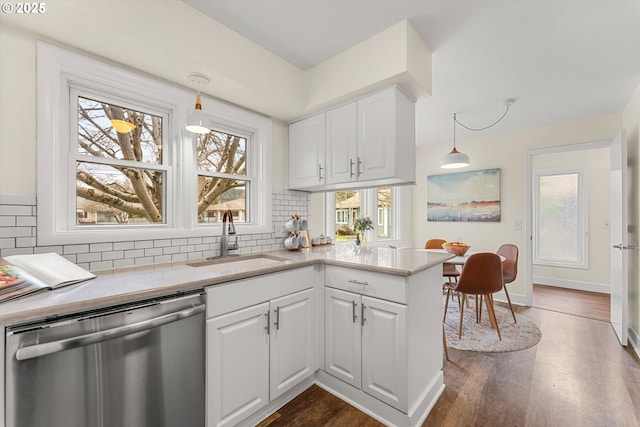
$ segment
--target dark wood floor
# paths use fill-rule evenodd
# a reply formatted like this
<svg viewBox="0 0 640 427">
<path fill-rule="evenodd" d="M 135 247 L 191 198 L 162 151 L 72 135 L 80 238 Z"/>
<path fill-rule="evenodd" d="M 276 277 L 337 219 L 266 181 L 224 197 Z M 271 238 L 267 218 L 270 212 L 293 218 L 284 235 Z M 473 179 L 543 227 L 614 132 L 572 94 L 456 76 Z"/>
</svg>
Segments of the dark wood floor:
<svg viewBox="0 0 640 427">
<path fill-rule="evenodd" d="M 533 307 L 548 310 L 571 314 L 578 316 L 591 318 L 597 320 L 610 321 L 610 294 L 605 294 L 592 292 L 567 289 L 543 285 L 533 284 Z"/>
<path fill-rule="evenodd" d="M 518 316 L 526 316 L 535 322 L 543 332 L 540 344 L 526 350 L 504 353 L 480 353 L 450 349 L 450 361 L 444 363 L 445 390 L 422 426 L 579 426 L 583 427 L 640 426 L 640 361 L 630 347 L 621 347 L 609 323 L 583 316 L 562 313 L 549 309 L 516 307 Z M 265 421 L 264 426 L 381 426 L 381 424 L 316 386 L 313 386 L 277 412 L 271 419 Z"/>
</svg>

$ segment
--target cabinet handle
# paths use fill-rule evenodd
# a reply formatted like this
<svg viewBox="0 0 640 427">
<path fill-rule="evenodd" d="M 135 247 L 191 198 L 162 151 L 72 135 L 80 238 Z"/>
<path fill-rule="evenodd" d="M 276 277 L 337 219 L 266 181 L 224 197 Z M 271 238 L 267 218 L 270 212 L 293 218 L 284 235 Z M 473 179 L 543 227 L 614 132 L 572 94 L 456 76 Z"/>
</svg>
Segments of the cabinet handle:
<svg viewBox="0 0 640 427">
<path fill-rule="evenodd" d="M 356 313 L 357 303 L 354 301 L 352 301 L 352 305 L 353 319 L 353 323 L 356 323 L 358 317 Z"/>
<path fill-rule="evenodd" d="M 266 321 L 265 329 L 268 336 L 269 334 L 270 336 L 270 311 L 268 310 L 265 314 L 267 320 Z"/>
<path fill-rule="evenodd" d="M 279 307 L 275 307 L 277 308 L 273 311 L 275 311 L 276 319 L 274 323 L 276 330 L 279 330 L 280 323 L 279 320 Z"/>
<path fill-rule="evenodd" d="M 358 156 L 357 161 L 357 176 L 358 178 L 361 174 L 360 166 L 362 163 L 362 162 Z"/>
<path fill-rule="evenodd" d="M 366 306 L 363 304 L 361 304 L 361 326 L 364 326 L 364 324 L 366 320 L 364 314 L 365 316 L 365 310 Z"/>
<path fill-rule="evenodd" d="M 353 159 L 349 159 L 350 165 L 350 177 L 351 179 L 354 175 L 353 169 L 354 163 Z"/>
<path fill-rule="evenodd" d="M 352 280 L 348 280 L 348 283 L 356 284 L 359 285 L 368 286 L 368 282 L 364 281 Z"/>
<path fill-rule="evenodd" d="M 323 168 L 321 164 L 318 164 L 318 169 L 319 181 L 322 181 L 323 178 L 322 174 Z"/>
</svg>

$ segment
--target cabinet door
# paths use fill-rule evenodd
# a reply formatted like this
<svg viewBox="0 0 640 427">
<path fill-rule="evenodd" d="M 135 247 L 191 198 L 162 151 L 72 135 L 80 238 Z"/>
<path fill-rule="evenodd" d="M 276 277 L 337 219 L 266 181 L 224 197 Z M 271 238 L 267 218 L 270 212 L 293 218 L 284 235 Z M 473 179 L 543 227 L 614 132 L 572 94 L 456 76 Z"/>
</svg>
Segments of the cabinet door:
<svg viewBox="0 0 640 427">
<path fill-rule="evenodd" d="M 269 302 L 261 304 L 209 319 L 207 325 L 207 427 L 234 425 L 269 402 L 269 336 L 266 331 Z"/>
<path fill-rule="evenodd" d="M 408 374 L 407 370 L 406 329 L 406 306 L 399 304 L 363 296 L 362 301 L 364 314 L 362 336 L 362 390 L 382 401 L 406 413 L 408 409 L 407 394 Z"/>
<path fill-rule="evenodd" d="M 276 398 L 307 377 L 314 374 L 316 369 L 315 356 L 315 314 L 313 298 L 313 288 L 270 301 L 271 319 L 270 364 L 271 368 L 270 393 L 271 400 Z"/>
<path fill-rule="evenodd" d="M 326 163 L 327 171 L 326 184 L 345 183 L 357 180 L 358 166 L 357 140 L 358 135 L 357 120 L 357 106 L 355 102 L 328 111 L 326 114 Z"/>
<path fill-rule="evenodd" d="M 395 87 L 359 100 L 357 105 L 358 115 L 358 155 L 361 161 L 359 181 L 363 181 L 394 177 L 396 173 L 395 166 L 396 159 L 395 120 Z"/>
<path fill-rule="evenodd" d="M 361 386 L 361 295 L 330 288 L 325 288 L 325 362 L 324 371 L 358 388 Z"/>
<path fill-rule="evenodd" d="M 294 189 L 301 189 L 325 184 L 324 158 L 325 142 L 325 115 L 321 114 L 298 122 L 292 123 L 289 127 L 289 188 Z"/>
</svg>

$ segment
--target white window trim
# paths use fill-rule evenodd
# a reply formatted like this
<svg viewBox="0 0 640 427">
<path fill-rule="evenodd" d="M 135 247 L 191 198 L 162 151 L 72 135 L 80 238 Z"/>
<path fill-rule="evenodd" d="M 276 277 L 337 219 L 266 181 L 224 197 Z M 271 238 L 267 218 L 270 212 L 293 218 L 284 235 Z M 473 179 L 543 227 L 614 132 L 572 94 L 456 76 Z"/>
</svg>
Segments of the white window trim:
<svg viewBox="0 0 640 427">
<path fill-rule="evenodd" d="M 52 245 L 144 240 L 169 238 L 215 236 L 220 234 L 220 227 L 197 223 L 196 210 L 196 193 L 195 136 L 185 130 L 183 125 L 195 99 L 195 91 L 178 87 L 126 68 L 42 42 L 37 43 L 37 238 L 39 246 Z M 149 224 L 120 228 L 116 226 L 91 229 L 69 227 L 69 218 L 75 218 L 75 194 L 68 194 L 75 185 L 75 176 L 69 172 L 69 162 L 75 159 L 70 135 L 72 119 L 69 115 L 70 96 L 68 87 L 70 83 L 110 94 L 115 97 L 130 100 L 132 104 L 147 105 L 171 115 L 167 128 L 165 149 L 172 155 L 172 161 L 167 166 L 174 171 L 166 184 L 168 193 L 166 224 Z M 270 119 L 229 104 L 203 97 L 203 109 L 215 128 L 217 124 L 242 131 L 252 138 L 254 157 L 248 161 L 247 167 L 254 178 L 249 204 L 254 211 L 251 223 L 237 225 L 238 234 L 272 232 L 271 219 L 271 151 L 272 125 Z M 68 215 L 70 209 L 74 215 Z"/>
<path fill-rule="evenodd" d="M 533 204 L 532 208 L 533 216 L 533 264 L 547 266 L 580 269 L 589 269 L 588 231 L 589 218 L 587 186 L 587 173 L 581 168 L 545 168 L 533 170 Z M 544 258 L 539 255 L 539 222 L 538 209 L 540 201 L 539 183 L 540 177 L 554 175 L 562 175 L 564 174 L 578 174 L 578 200 L 577 205 L 579 209 L 578 213 L 577 238 L 578 257 L 576 261 L 570 261 L 551 258 Z"/>
<path fill-rule="evenodd" d="M 374 231 L 367 234 L 368 244 L 375 246 L 391 245 L 398 246 L 404 245 L 404 219 L 401 208 L 404 204 L 405 190 L 404 186 L 391 187 L 392 207 L 392 215 L 394 219 L 392 226 L 392 234 L 394 238 L 387 239 L 379 238 L 376 231 L 377 225 L 374 226 Z M 374 224 L 378 222 L 377 214 L 378 210 L 376 192 L 378 188 L 370 188 L 362 189 L 355 188 L 347 190 L 359 190 L 361 197 L 361 212 L 360 217 L 370 216 Z M 325 206 L 326 210 L 325 217 L 327 219 L 325 225 L 326 235 L 335 237 L 335 192 L 329 192 L 325 194 Z"/>
</svg>

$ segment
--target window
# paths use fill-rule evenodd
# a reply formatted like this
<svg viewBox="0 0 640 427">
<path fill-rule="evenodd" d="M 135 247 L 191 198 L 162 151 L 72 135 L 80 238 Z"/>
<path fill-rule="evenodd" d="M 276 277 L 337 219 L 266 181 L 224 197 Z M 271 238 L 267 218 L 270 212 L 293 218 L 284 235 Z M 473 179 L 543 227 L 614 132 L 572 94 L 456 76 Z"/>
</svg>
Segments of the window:
<svg viewBox="0 0 640 427">
<path fill-rule="evenodd" d="M 99 95 L 92 99 L 80 95 L 81 91 L 73 89 L 71 95 L 77 116 L 77 142 L 75 175 L 76 179 L 75 192 L 77 219 L 76 226 L 127 225 L 158 223 L 166 224 L 165 209 L 167 175 L 171 173 L 171 169 L 163 166 L 163 125 L 165 117 L 144 112 L 99 100 Z"/>
<path fill-rule="evenodd" d="M 541 170 L 535 172 L 534 227 L 534 264 L 579 268 L 588 268 L 587 241 L 585 234 L 586 215 L 583 172 L 579 170 Z"/>
<path fill-rule="evenodd" d="M 198 172 L 197 184 L 198 223 L 221 222 L 226 211 L 232 212 L 235 223 L 247 222 L 247 208 L 246 197 L 251 188 L 250 181 L 246 175 L 247 138 L 220 131 L 213 131 L 198 138 L 196 159 Z"/>
<path fill-rule="evenodd" d="M 39 41 L 37 54 L 38 104 L 37 178 L 38 216 L 38 245 L 51 245 L 214 235 L 219 234 L 220 213 L 230 209 L 242 233 L 271 232 L 271 120 L 237 107 L 205 98 L 202 106 L 212 133 L 197 137 L 184 130 L 183 122 L 193 105 L 194 93 L 132 71 L 47 44 Z"/>
<path fill-rule="evenodd" d="M 326 224 L 328 234 L 334 233 L 336 243 L 352 241 L 356 238 L 356 233 L 353 228 L 353 223 L 356 218 L 370 217 L 375 225 L 376 232 L 369 232 L 369 242 L 373 243 L 383 241 L 391 243 L 402 240 L 402 224 L 393 218 L 401 218 L 397 211 L 402 192 L 402 187 L 385 187 L 381 188 L 354 190 L 347 190 L 326 194 L 327 218 L 335 218 L 335 222 Z"/>
</svg>

